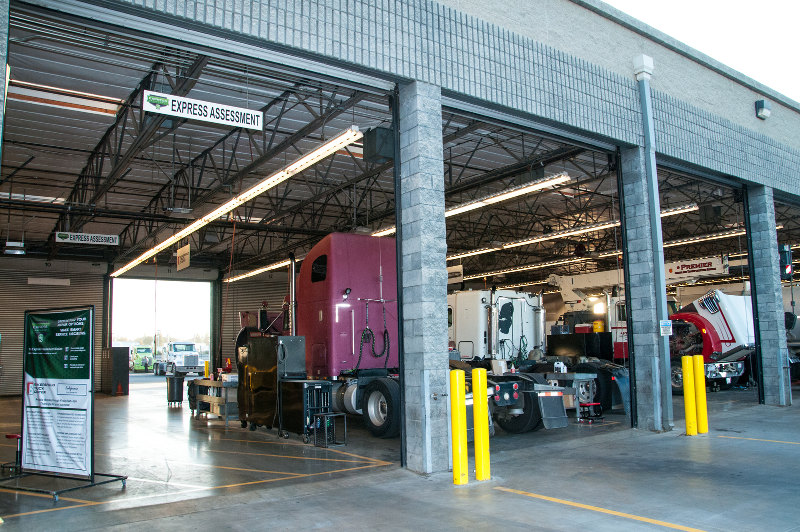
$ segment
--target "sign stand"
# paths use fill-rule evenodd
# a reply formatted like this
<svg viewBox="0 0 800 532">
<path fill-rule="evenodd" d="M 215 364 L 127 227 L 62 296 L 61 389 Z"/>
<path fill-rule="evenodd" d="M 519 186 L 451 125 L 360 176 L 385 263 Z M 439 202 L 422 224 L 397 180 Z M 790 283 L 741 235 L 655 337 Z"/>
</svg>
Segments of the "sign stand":
<svg viewBox="0 0 800 532">
<path fill-rule="evenodd" d="M 56 502 L 61 493 L 119 481 L 125 489 L 127 476 L 94 472 L 94 306 L 25 311 L 23 366 L 21 463 L 15 463 L 16 475 L 2 479 L 2 483 L 30 476 L 39 476 L 84 482 L 80 485 L 61 489 L 46 489 L 16 485 L 3 485 L 3 487 L 21 491 L 50 494 Z M 102 481 L 95 477 L 106 477 Z"/>
</svg>

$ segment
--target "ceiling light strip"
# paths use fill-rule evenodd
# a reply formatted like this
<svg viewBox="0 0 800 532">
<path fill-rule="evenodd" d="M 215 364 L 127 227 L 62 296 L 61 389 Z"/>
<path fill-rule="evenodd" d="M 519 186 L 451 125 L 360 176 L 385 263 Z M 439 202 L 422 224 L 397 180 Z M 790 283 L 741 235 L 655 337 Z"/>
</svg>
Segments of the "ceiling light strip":
<svg viewBox="0 0 800 532">
<path fill-rule="evenodd" d="M 260 268 L 232 277 L 224 279 L 223 282 L 228 283 L 234 282 L 270 271 L 286 267 L 290 264 L 290 260 L 286 260 L 282 261 Z M 296 262 L 300 262 L 297 259 Z"/>
<path fill-rule="evenodd" d="M 321 145 L 311 152 L 290 164 L 285 168 L 268 177 L 197 220 L 182 230 L 155 246 L 124 266 L 111 274 L 112 277 L 117 277 L 190 235 L 206 225 L 281 183 L 296 174 L 306 169 L 364 136 L 357 126 L 353 125 L 327 142 Z"/>
<path fill-rule="evenodd" d="M 592 259 L 584 257 L 585 258 L 566 259 L 533 264 L 488 272 L 481 274 L 472 275 L 464 277 L 464 281 L 479 279 L 485 277 L 491 277 L 503 274 L 514 273 L 544 268 L 554 266 L 564 265 L 579 262 L 583 262 Z"/>
<path fill-rule="evenodd" d="M 474 210 L 522 196 L 550 187 L 559 185 L 565 183 L 571 179 L 567 173 L 563 172 L 555 175 L 550 176 L 488 196 L 452 207 L 445 210 L 445 218 Z M 373 232 L 371 235 L 377 237 L 390 235 L 396 233 L 396 225 Z"/>
<path fill-rule="evenodd" d="M 566 237 L 579 235 L 611 228 L 619 227 L 622 224 L 617 219 L 612 221 L 596 223 L 572 229 L 567 229 L 554 232 L 538 237 L 520 240 L 504 244 L 498 247 L 483 248 L 467 252 L 454 254 L 447 257 L 447 261 L 456 260 L 468 257 L 498 251 L 502 249 L 508 249 Z M 665 209 L 661 211 L 661 217 L 666 217 L 699 209 L 696 203 L 689 204 Z"/>
</svg>

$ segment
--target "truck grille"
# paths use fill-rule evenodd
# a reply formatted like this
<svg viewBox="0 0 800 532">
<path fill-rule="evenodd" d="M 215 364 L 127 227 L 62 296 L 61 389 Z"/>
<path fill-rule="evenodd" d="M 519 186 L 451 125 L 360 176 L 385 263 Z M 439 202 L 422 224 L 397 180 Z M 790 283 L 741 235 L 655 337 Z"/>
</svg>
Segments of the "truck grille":
<svg viewBox="0 0 800 532">
<path fill-rule="evenodd" d="M 185 355 L 184 358 L 184 365 L 187 366 L 198 366 L 199 364 L 199 356 L 195 354 L 196 355 Z"/>
</svg>

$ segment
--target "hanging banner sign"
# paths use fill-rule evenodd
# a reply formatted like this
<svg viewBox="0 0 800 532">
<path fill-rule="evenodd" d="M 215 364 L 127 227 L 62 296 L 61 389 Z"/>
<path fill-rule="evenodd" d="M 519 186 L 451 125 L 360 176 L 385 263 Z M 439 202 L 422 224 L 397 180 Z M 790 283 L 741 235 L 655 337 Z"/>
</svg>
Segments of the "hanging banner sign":
<svg viewBox="0 0 800 532">
<path fill-rule="evenodd" d="M 457 284 L 463 282 L 464 275 L 463 274 L 463 265 L 456 265 L 454 266 L 447 267 L 448 277 L 448 284 Z"/>
<path fill-rule="evenodd" d="M 697 260 L 670 262 L 665 264 L 665 276 L 667 282 L 682 279 L 688 279 L 728 275 L 729 269 L 728 256 L 726 256 Z"/>
<path fill-rule="evenodd" d="M 180 271 L 190 266 L 190 245 L 188 244 L 177 250 L 177 271 Z"/>
<path fill-rule="evenodd" d="M 60 232 L 56 232 L 55 237 L 55 241 L 58 243 L 72 243 L 79 244 L 102 245 L 109 245 L 114 246 L 119 245 L 119 235 L 92 234 L 82 233 Z"/>
<path fill-rule="evenodd" d="M 145 111 L 183 118 L 209 122 L 248 129 L 263 130 L 263 112 L 177 96 L 153 91 L 143 91 L 142 109 Z"/>
<path fill-rule="evenodd" d="M 94 306 L 75 309 L 35 311 L 26 311 L 23 362 L 23 401 L 22 470 L 57 473 L 83 478 L 93 478 L 93 403 L 92 396 L 93 369 Z"/>
</svg>

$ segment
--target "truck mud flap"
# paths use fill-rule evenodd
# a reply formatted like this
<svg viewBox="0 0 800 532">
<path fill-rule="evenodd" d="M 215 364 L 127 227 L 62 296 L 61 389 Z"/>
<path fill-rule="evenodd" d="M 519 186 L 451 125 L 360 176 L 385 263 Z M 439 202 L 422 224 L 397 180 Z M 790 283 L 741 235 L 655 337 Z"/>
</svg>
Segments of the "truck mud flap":
<svg viewBox="0 0 800 532">
<path fill-rule="evenodd" d="M 563 394 L 560 392 L 541 392 L 537 394 L 539 407 L 542 417 L 543 426 L 547 429 L 561 428 L 566 427 L 568 423 L 565 406 L 563 399 Z"/>
</svg>

